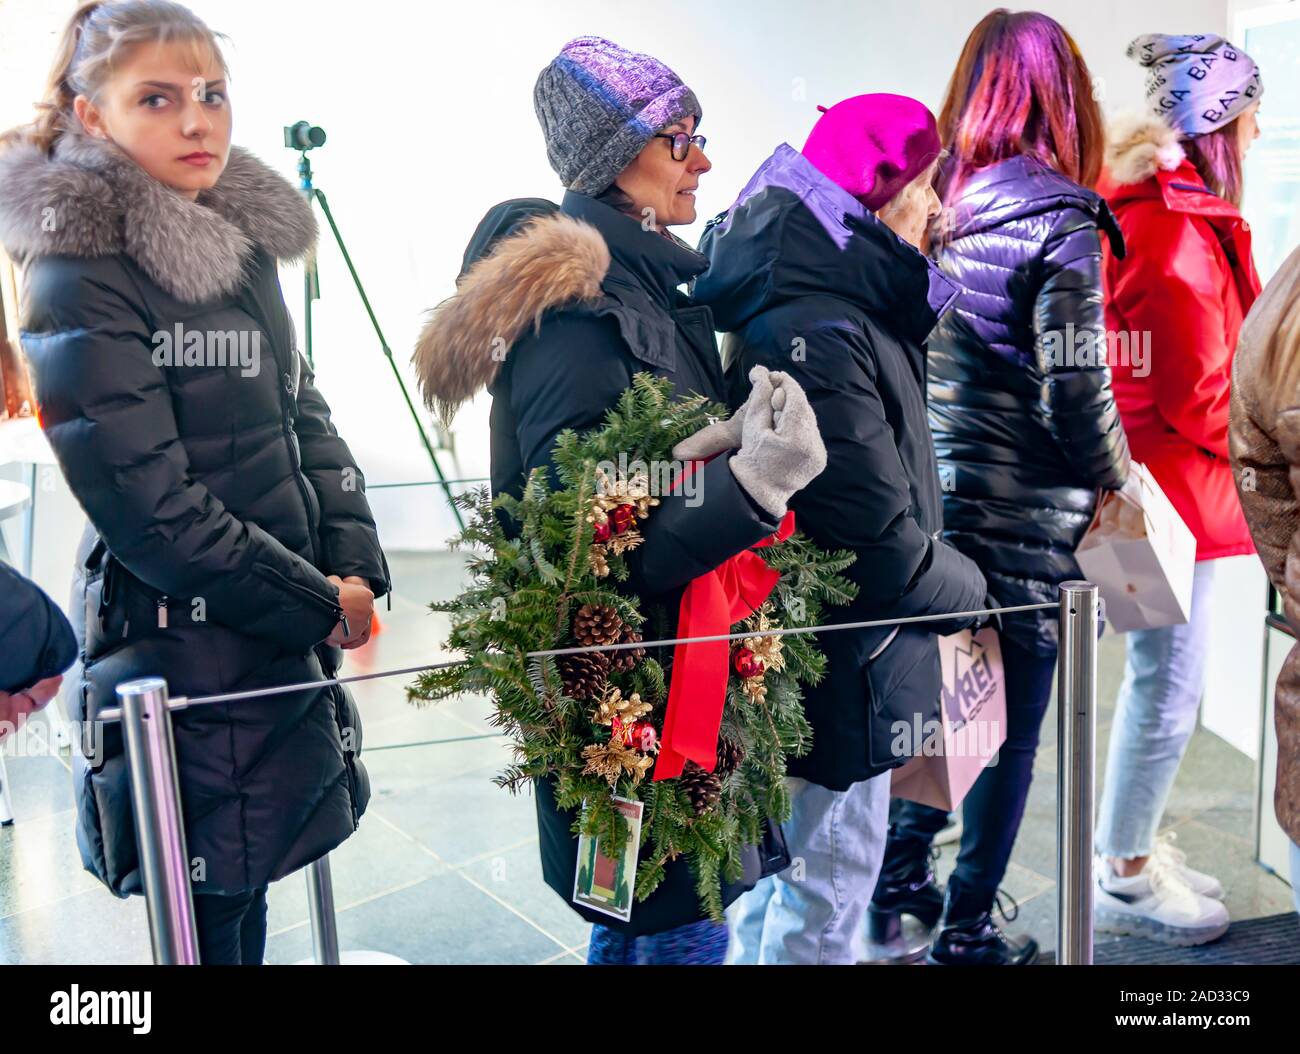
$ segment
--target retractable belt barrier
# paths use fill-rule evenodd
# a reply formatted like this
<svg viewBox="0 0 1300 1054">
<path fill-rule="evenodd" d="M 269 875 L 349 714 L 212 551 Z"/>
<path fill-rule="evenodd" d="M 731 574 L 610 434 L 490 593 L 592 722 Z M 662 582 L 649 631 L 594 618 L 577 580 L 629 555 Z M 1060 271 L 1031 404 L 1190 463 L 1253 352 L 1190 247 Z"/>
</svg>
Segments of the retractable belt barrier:
<svg viewBox="0 0 1300 1054">
<path fill-rule="evenodd" d="M 327 679 L 191 698 L 169 698 L 165 679 L 156 677 L 133 680 L 117 686 L 120 707 L 101 710 L 97 720 L 121 722 L 131 780 L 132 796 L 154 960 L 159 965 L 198 965 L 199 958 L 171 715 L 177 710 L 417 673 L 464 664 L 464 659 Z M 1058 602 L 930 615 L 769 630 L 770 635 L 815 634 L 1053 609 L 1058 609 L 1059 639 L 1057 690 L 1058 730 L 1058 798 L 1057 821 L 1058 904 L 1057 964 L 1092 964 L 1092 851 L 1095 759 L 1096 647 L 1100 604 L 1096 585 L 1074 580 L 1061 584 Z M 336 965 L 340 959 L 328 855 L 306 868 L 315 962 Z M 753 634 L 742 633 L 527 651 L 529 658 L 742 639 Z"/>
<path fill-rule="evenodd" d="M 426 486 L 436 486 L 445 487 L 458 484 L 465 485 L 491 482 L 488 477 L 465 478 L 441 480 L 426 480 L 371 484 L 367 484 L 365 488 L 367 492 L 376 490 L 408 488 Z"/>
</svg>

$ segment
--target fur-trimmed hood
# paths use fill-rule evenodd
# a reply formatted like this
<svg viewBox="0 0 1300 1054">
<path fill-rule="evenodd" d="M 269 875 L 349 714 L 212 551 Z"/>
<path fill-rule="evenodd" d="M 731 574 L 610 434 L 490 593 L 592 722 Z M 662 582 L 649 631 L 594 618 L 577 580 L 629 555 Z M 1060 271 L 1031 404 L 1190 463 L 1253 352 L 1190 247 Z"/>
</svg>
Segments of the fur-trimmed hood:
<svg viewBox="0 0 1300 1054">
<path fill-rule="evenodd" d="M 216 184 L 191 201 L 148 175 L 114 144 L 76 131 L 63 134 L 49 157 L 33 144 L 20 142 L 0 152 L 0 242 L 15 260 L 58 254 L 91 257 L 125 252 L 161 287 L 184 302 L 197 303 L 233 292 L 243 282 L 245 265 L 256 244 L 278 259 L 291 260 L 303 257 L 313 248 L 319 231 L 309 202 L 289 181 L 245 149 L 232 146 L 226 166 Z"/>
<path fill-rule="evenodd" d="M 494 207 L 480 223 L 470 243 L 456 293 L 433 310 L 420 335 L 413 358 L 426 404 L 447 420 L 459 405 L 494 382 L 511 347 L 531 329 L 537 332 L 547 311 L 564 308 L 614 320 L 629 354 L 648 369 L 674 370 L 678 335 L 674 312 L 690 305 L 677 288 L 705 271 L 709 260 L 677 237 L 643 229 L 640 223 L 599 200 L 569 190 L 559 207 L 541 199 L 514 199 Z"/>
<path fill-rule="evenodd" d="M 1109 125 L 1105 158 L 1106 166 L 1112 182 L 1119 185 L 1130 185 L 1142 183 L 1160 171 L 1174 171 L 1181 165 L 1185 157 L 1177 131 L 1160 118 L 1149 114 L 1126 113 L 1116 118 Z"/>
<path fill-rule="evenodd" d="M 460 279 L 456 293 L 433 309 L 417 340 L 413 360 L 426 404 L 448 421 L 460 405 L 494 382 L 508 350 L 531 328 L 538 329 L 544 312 L 567 304 L 598 299 L 611 262 L 609 248 L 597 228 L 558 211 L 537 215 L 534 210 L 521 225 L 507 213 L 504 222 L 495 209 L 479 226 L 512 226 L 515 230 L 497 241 L 490 252 L 468 265 Z"/>
</svg>

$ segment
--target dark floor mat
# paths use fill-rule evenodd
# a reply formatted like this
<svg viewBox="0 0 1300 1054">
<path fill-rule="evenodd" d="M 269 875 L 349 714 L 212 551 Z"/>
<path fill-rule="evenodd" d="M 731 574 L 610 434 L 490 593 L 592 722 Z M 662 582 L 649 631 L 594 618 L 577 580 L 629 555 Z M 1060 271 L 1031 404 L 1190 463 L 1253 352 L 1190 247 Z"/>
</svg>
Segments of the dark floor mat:
<svg viewBox="0 0 1300 1054">
<path fill-rule="evenodd" d="M 1231 924 L 1226 934 L 1218 941 L 1195 947 L 1173 947 L 1139 937 L 1120 937 L 1096 944 L 1094 951 L 1094 964 L 1100 965 L 1300 965 L 1300 923 L 1295 912 L 1281 914 L 1237 921 Z M 1054 952 L 1044 952 L 1039 961 L 1047 966 L 1055 962 Z"/>
</svg>

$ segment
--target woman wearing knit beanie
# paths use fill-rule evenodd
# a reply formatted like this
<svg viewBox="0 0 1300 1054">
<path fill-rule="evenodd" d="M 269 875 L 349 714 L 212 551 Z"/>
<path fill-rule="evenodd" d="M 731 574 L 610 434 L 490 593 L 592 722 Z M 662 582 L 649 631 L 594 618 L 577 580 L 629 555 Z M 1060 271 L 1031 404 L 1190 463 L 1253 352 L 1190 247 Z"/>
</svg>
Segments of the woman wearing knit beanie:
<svg viewBox="0 0 1300 1054">
<path fill-rule="evenodd" d="M 940 485 L 926 417 L 924 340 L 957 291 L 916 248 L 940 205 L 930 183 L 941 148 L 933 115 L 918 101 L 889 93 L 854 97 L 825 110 L 800 153 L 784 144 L 760 167 L 729 211 L 710 224 L 701 243 L 711 268 L 696 281 L 696 298 L 710 306 L 727 337 L 724 352 L 735 404 L 745 399 L 746 377 L 755 368 L 785 369 L 806 390 L 831 456 L 826 470 L 791 500 L 801 529 L 827 550 L 850 549 L 857 557 L 846 573 L 861 587 L 854 603 L 825 613 L 829 623 L 939 614 L 983 608 L 986 582 L 974 563 L 938 537 L 942 522 Z M 970 621 L 830 633 L 819 639 L 828 661 L 825 677 L 803 700 L 814 733 L 810 754 L 789 761 L 792 816 L 783 826 L 791 854 L 804 865 L 767 879 L 733 908 L 733 962 L 742 963 L 852 964 L 865 958 L 865 911 L 879 872 L 888 821 L 891 769 L 908 759 L 893 752 L 897 721 L 910 728 L 929 718 L 942 689 L 936 633 L 966 629 Z"/>
<path fill-rule="evenodd" d="M 1190 620 L 1185 624 L 1130 632 L 1096 831 L 1096 917 L 1099 930 L 1142 935 L 1175 944 L 1197 944 L 1219 937 L 1229 925 L 1220 882 L 1186 866 L 1184 853 L 1156 833 L 1184 751 L 1196 724 L 1204 682 L 1215 559 L 1254 551 L 1232 479 L 1228 439 L 1230 380 L 1238 332 L 1259 291 L 1248 229 L 1240 214 L 1243 157 L 1258 132 L 1255 117 L 1263 89 L 1257 65 L 1244 53 L 1218 35 L 1175 36 L 1152 34 L 1133 40 L 1127 54 L 1148 70 L 1148 114 L 1115 121 L 1107 151 L 1107 173 L 1100 186 L 1123 227 L 1128 254 L 1106 257 L 1107 325 L 1144 354 L 1113 357 L 1115 392 L 1135 458 L 1146 465 L 1198 540 Z"/>
<path fill-rule="evenodd" d="M 639 371 L 669 379 L 678 392 L 725 397 L 709 309 L 695 305 L 677 288 L 703 271 L 708 261 L 666 229 L 696 219 L 694 190 L 710 166 L 697 131 L 702 111 L 694 93 L 663 63 L 595 36 L 571 40 L 538 77 L 533 98 L 552 164 L 566 189 L 561 205 L 528 198 L 496 205 L 481 222 L 470 244 L 456 295 L 439 307 L 421 335 L 415 357 L 424 397 L 446 414 L 484 387 L 491 393 L 491 475 L 493 492 L 519 496 L 529 471 L 548 466 L 560 431 L 597 428 Z M 699 469 L 695 500 L 667 494 L 644 528 L 644 543 L 630 553 L 628 591 L 665 615 L 666 636 L 673 636 L 679 597 L 686 584 L 776 531 L 790 498 L 825 466 L 825 453 L 809 403 L 788 376 L 759 371 L 753 395 L 782 413 L 752 414 L 740 442 Z M 662 882 L 624 922 L 569 904 L 594 926 L 588 957 L 592 963 L 720 963 L 726 951 L 726 927 L 701 920 L 696 881 L 685 858 L 668 863 Z M 574 813 L 557 807 L 551 782 L 538 779 L 535 784 L 544 879 L 568 903 L 573 892 L 578 840 L 571 832 Z M 721 899 L 728 904 L 756 880 L 723 886 Z"/>
<path fill-rule="evenodd" d="M 941 319 L 929 343 L 929 411 L 944 486 L 943 535 L 984 570 L 992 594 L 1004 605 L 1056 602 L 1060 582 L 1081 577 L 1073 554 L 1092 517 L 1098 488 L 1119 488 L 1127 477 L 1129 456 L 1105 361 L 1101 282 L 1102 240 L 1123 251 L 1119 231 L 1104 201 L 1090 189 L 1102 162 L 1101 120 L 1087 67 L 1069 34 L 1047 15 L 996 10 L 975 26 L 959 58 L 938 124 L 950 156 L 938 181 L 949 211 L 933 246 L 938 265 L 964 290 L 957 309 Z M 930 944 L 930 962 L 1023 966 L 1036 960 L 1036 941 L 1011 942 L 991 918 L 1025 808 L 1042 718 L 1051 700 L 1057 653 L 1056 618 L 1050 611 L 1003 616 L 1001 644 L 1007 691 L 1007 736 L 996 765 L 985 768 L 964 801 L 961 846 L 943 906 L 942 926 Z M 940 899 L 926 860 L 933 837 L 947 822 L 945 812 L 905 801 L 897 811 L 871 913 L 874 930 L 887 934 L 905 912 L 933 924 Z"/>
</svg>

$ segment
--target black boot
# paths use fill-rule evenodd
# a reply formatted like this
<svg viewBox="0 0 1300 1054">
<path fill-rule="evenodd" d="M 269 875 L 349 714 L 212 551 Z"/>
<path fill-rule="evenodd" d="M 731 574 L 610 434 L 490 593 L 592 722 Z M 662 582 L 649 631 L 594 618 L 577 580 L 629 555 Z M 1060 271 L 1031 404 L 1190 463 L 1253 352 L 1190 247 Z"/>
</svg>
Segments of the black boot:
<svg viewBox="0 0 1300 1054">
<path fill-rule="evenodd" d="M 943 898 L 932 869 L 932 862 L 936 854 L 927 841 L 898 837 L 891 831 L 880 876 L 868 910 L 868 938 L 874 945 L 890 945 L 903 938 L 903 914 L 912 915 L 929 930 L 935 926 L 942 914 Z"/>
<path fill-rule="evenodd" d="M 1032 965 L 1038 958 L 1039 948 L 1035 939 L 1025 938 L 1019 942 L 1010 940 L 994 923 L 991 916 L 992 905 L 987 903 L 987 897 L 974 896 L 970 891 L 963 890 L 959 879 L 954 875 L 949 881 L 942 928 L 932 942 L 926 962 L 933 965 Z M 1012 913 L 1008 915 L 1001 902 L 1002 894 L 1000 890 L 993 898 L 1005 922 L 1014 921 L 1018 914 L 1018 905 L 1012 900 Z"/>
</svg>

